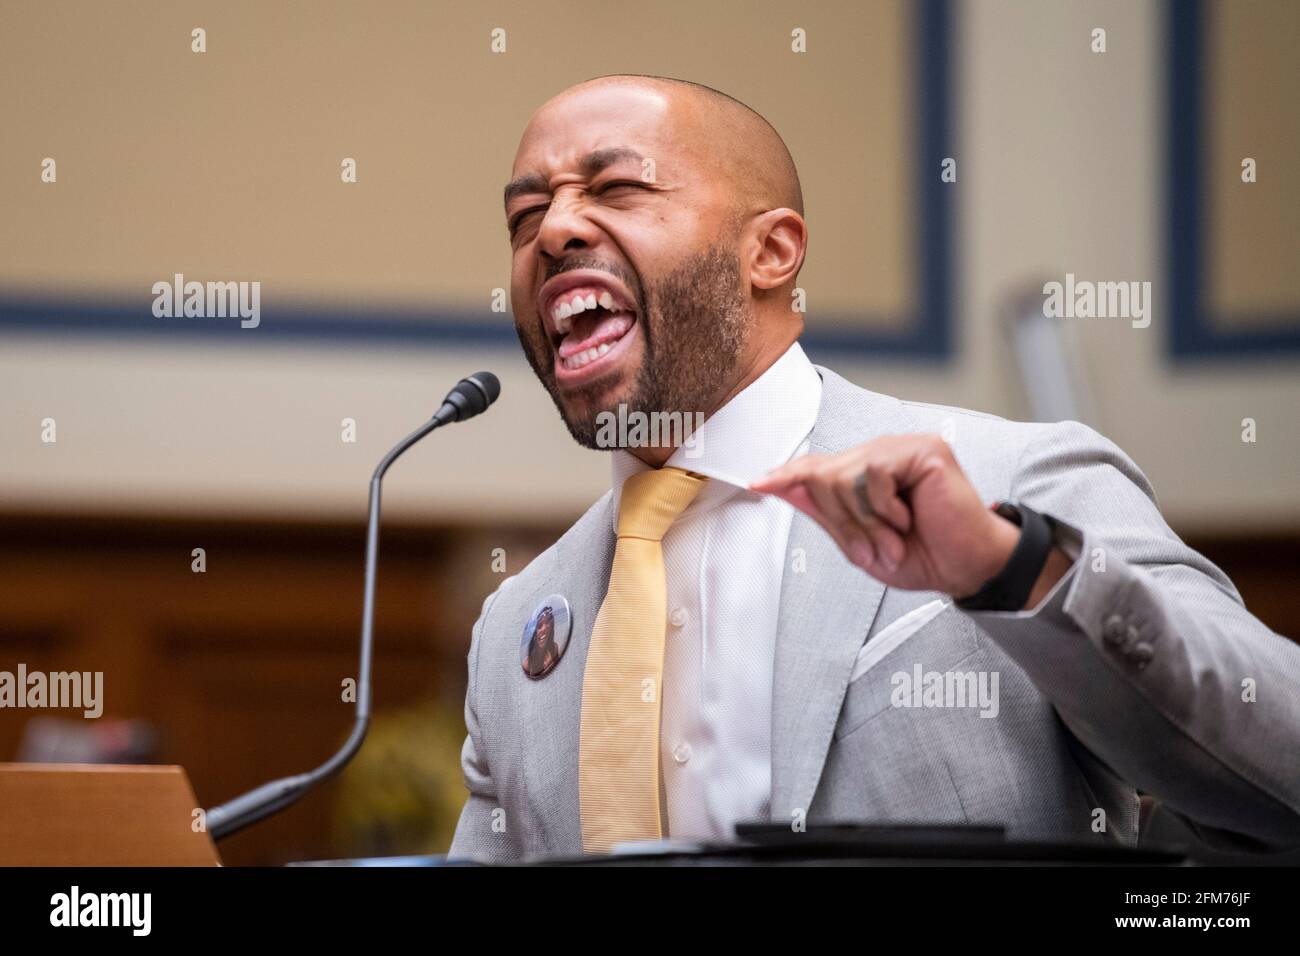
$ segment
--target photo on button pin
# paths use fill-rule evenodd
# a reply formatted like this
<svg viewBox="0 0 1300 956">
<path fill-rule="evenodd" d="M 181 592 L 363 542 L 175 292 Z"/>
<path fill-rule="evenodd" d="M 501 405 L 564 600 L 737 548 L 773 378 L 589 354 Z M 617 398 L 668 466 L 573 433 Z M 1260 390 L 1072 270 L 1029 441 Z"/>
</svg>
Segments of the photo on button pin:
<svg viewBox="0 0 1300 956">
<path fill-rule="evenodd" d="M 569 643 L 571 619 L 567 600 L 561 595 L 555 594 L 547 597 L 537 608 L 524 627 L 521 645 L 521 665 L 525 674 L 532 679 L 539 679 L 547 675 L 559 663 Z"/>
</svg>

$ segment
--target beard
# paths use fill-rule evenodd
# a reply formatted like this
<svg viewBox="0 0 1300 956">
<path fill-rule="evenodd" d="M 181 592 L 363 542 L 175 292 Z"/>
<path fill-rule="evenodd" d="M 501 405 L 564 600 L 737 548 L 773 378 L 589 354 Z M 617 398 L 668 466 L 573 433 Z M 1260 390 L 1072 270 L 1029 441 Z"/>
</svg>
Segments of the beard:
<svg viewBox="0 0 1300 956">
<path fill-rule="evenodd" d="M 663 278 L 642 287 L 625 268 L 589 257 L 574 256 L 546 277 L 579 268 L 603 269 L 621 279 L 636 299 L 644 355 L 628 393 L 602 404 L 600 400 L 609 387 L 599 384 L 561 394 L 554 380 L 553 349 L 544 331 L 536 326 L 527 332 L 517 324 L 517 331 L 529 364 L 550 395 L 574 440 L 583 447 L 608 450 L 608 446 L 597 441 L 601 413 L 617 414 L 619 404 L 629 413 L 678 412 L 688 416 L 709 411 L 732 381 L 750 334 L 749 314 L 741 289 L 738 260 L 734 252 L 720 244 L 693 255 Z"/>
</svg>

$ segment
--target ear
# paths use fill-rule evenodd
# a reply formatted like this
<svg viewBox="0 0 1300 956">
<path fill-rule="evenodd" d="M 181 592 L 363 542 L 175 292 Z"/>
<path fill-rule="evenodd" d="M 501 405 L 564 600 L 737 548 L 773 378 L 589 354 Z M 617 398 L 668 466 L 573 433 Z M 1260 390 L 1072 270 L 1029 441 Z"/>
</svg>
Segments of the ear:
<svg viewBox="0 0 1300 956">
<path fill-rule="evenodd" d="M 757 250 L 749 268 L 751 284 L 756 288 L 766 290 L 778 288 L 795 279 L 803 263 L 807 245 L 807 227 L 802 217 L 792 209 L 781 208 L 766 212 L 754 219 L 752 224 Z"/>
</svg>

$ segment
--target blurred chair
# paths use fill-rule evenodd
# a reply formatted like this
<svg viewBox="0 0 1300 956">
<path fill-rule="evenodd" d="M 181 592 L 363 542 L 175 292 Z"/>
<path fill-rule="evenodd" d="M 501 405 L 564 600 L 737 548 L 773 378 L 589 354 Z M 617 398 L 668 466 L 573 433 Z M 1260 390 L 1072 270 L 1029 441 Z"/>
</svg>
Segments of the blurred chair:
<svg viewBox="0 0 1300 956">
<path fill-rule="evenodd" d="M 92 721 L 51 717 L 34 717 L 26 723 L 15 760 L 26 763 L 142 764 L 156 762 L 159 750 L 159 734 L 151 724 L 145 721 L 106 718 Z"/>
<path fill-rule="evenodd" d="M 1071 332 L 1060 319 L 1044 315 L 1043 282 L 1016 291 L 1006 297 L 1003 312 L 1004 328 L 1011 341 L 1033 422 L 1072 421 L 1091 422 L 1094 408 L 1078 346 Z"/>
</svg>

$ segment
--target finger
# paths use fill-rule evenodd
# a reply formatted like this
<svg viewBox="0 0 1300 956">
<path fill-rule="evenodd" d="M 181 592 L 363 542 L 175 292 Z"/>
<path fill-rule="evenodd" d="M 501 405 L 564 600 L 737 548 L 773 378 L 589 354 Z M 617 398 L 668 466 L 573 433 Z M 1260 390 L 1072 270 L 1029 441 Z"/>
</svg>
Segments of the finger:
<svg viewBox="0 0 1300 956">
<path fill-rule="evenodd" d="M 810 478 L 826 456 L 818 455 L 804 455 L 770 472 L 766 475 L 750 484 L 750 490 L 766 493 L 774 493 L 777 489 L 790 487 Z"/>
<path fill-rule="evenodd" d="M 898 533 L 905 535 L 911 530 L 912 522 L 911 509 L 898 494 L 898 483 L 891 469 L 874 467 L 870 463 L 866 469 L 866 485 L 868 498 L 877 514 L 881 515 Z"/>
<path fill-rule="evenodd" d="M 824 526 L 827 522 L 804 485 L 800 484 L 790 488 L 772 492 L 773 496 L 782 499 L 800 511 L 806 514 L 820 525 Z"/>
<path fill-rule="evenodd" d="M 866 498 L 863 474 L 859 466 L 848 464 L 837 470 L 834 479 L 828 488 L 852 525 L 845 533 L 849 537 L 864 538 L 869 547 L 860 549 L 868 564 L 878 562 L 886 572 L 896 572 L 905 555 L 905 544 L 899 532 L 879 516 Z M 910 514 L 900 500 L 884 499 L 883 505 L 898 521 L 901 517 L 910 526 Z M 898 508 L 903 508 L 904 515 L 898 515 Z M 858 478 L 853 477 L 856 470 Z"/>
<path fill-rule="evenodd" d="M 841 499 L 853 515 L 866 526 L 873 520 L 882 521 L 904 536 L 910 531 L 912 518 L 910 509 L 897 494 L 897 483 L 889 469 L 879 462 L 870 462 L 865 466 L 847 465 L 836 484 L 836 489 Z"/>
<path fill-rule="evenodd" d="M 841 524 L 828 517 L 819 506 L 808 486 L 801 484 L 784 491 L 773 492 L 774 496 L 786 501 L 811 518 L 830 535 L 842 552 L 857 565 L 870 573 L 876 566 L 876 552 L 869 540 L 860 530 L 846 534 Z"/>
<path fill-rule="evenodd" d="M 829 522 L 826 526 L 847 556 L 865 569 L 869 569 L 876 564 L 879 554 L 871 535 L 855 518 L 844 505 L 836 493 L 832 484 L 821 481 L 806 484 L 812 499 Z"/>
<path fill-rule="evenodd" d="M 851 511 L 847 509 L 835 490 L 833 478 L 827 475 L 819 475 L 816 479 L 805 482 L 804 486 L 823 515 L 845 533 L 855 530 L 859 523 Z"/>
<path fill-rule="evenodd" d="M 835 490 L 837 497 L 846 509 L 853 509 L 853 518 L 858 529 L 857 533 L 868 541 L 877 561 L 889 572 L 896 571 L 905 554 L 905 546 L 902 538 L 896 530 L 873 514 L 858 516 L 857 511 L 860 507 L 854 491 L 844 491 L 844 483 L 836 483 Z"/>
<path fill-rule="evenodd" d="M 855 536 L 866 541 L 869 545 L 875 561 L 879 561 L 887 571 L 896 571 L 905 553 L 905 547 L 902 537 L 887 524 L 874 517 L 856 524 Z"/>
<path fill-rule="evenodd" d="M 874 549 L 877 559 L 890 574 L 897 572 L 906 556 L 906 544 L 902 536 L 885 522 L 876 521 L 866 531 Z"/>
</svg>

